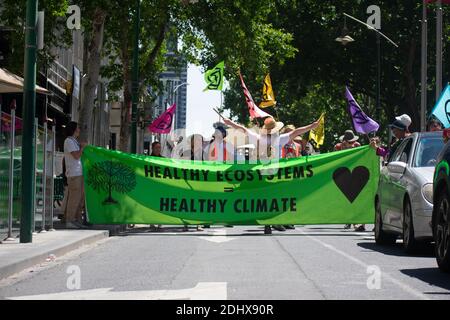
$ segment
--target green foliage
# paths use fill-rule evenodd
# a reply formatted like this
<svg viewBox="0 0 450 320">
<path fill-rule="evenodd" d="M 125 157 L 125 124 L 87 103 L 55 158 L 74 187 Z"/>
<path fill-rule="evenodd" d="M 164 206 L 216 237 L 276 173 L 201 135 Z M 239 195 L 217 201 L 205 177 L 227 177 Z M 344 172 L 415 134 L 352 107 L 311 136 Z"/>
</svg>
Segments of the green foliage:
<svg viewBox="0 0 450 320">
<path fill-rule="evenodd" d="M 347 18 L 347 27 L 355 42 L 343 46 L 334 39 L 341 35 L 345 12 L 365 22 L 367 19 L 366 8 L 374 2 L 366 0 L 350 1 L 285 0 L 276 2 L 270 21 L 274 28 L 292 35 L 292 45 L 299 49 L 294 58 L 286 59 L 284 64 L 278 63 L 270 63 L 266 70 L 260 70 L 254 73 L 243 70 L 245 81 L 256 102 L 260 101 L 262 89 L 262 80 L 266 71 L 270 72 L 278 106 L 266 110 L 285 123 L 303 126 L 318 118 L 322 111 L 326 112 L 325 126 L 326 130 L 325 144 L 321 151 L 331 150 L 338 136 L 351 127 L 350 117 L 346 114 L 346 103 L 344 93 L 345 85 L 349 86 L 356 99 L 366 113 L 382 125 L 379 135 L 384 136 L 384 129 L 397 113 L 408 113 L 413 119 L 412 129 L 417 131 L 420 120 L 419 108 L 420 104 L 420 46 L 422 6 L 420 2 L 410 1 L 381 1 L 377 4 L 381 9 L 381 31 L 400 46 L 396 48 L 381 37 L 382 76 L 381 81 L 381 103 L 382 113 L 378 118 L 376 110 L 377 57 L 376 34 L 353 20 Z M 248 113 L 243 94 L 237 79 L 233 78 L 225 98 L 225 106 L 241 123 L 248 122 Z M 428 21 L 429 59 L 428 83 L 429 87 L 427 108 L 429 113 L 435 103 L 434 82 L 434 60 L 435 48 L 434 5 L 430 5 Z M 445 58 L 448 54 L 449 44 L 444 41 L 444 82 L 450 81 L 450 60 Z M 444 6 L 444 21 L 448 21 L 450 14 L 450 6 Z M 444 39 L 450 37 L 450 28 L 448 23 L 444 30 Z M 248 70 L 259 70 L 251 66 Z M 362 137 L 364 143 L 368 138 Z"/>
<path fill-rule="evenodd" d="M 38 52 L 38 67 L 46 67 L 50 62 L 54 60 L 55 56 L 51 49 L 62 47 L 66 47 L 71 44 L 72 39 L 70 30 L 66 29 L 66 13 L 69 0 L 40 0 L 38 11 L 45 11 L 44 28 L 44 49 Z M 23 73 L 24 57 L 24 50 L 25 36 L 24 27 L 26 19 L 26 1 L 8 0 L 2 0 L 2 9 L 0 12 L 0 24 L 12 30 L 11 36 L 12 58 L 8 62 L 8 69 L 13 72 L 20 75 Z"/>
</svg>

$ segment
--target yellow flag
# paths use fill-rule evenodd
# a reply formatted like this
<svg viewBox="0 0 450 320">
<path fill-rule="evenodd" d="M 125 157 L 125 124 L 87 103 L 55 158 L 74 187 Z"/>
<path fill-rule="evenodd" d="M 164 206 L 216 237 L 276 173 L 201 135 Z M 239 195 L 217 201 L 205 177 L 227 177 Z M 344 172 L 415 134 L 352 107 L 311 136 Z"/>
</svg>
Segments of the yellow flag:
<svg viewBox="0 0 450 320">
<path fill-rule="evenodd" d="M 322 113 L 319 119 L 319 126 L 316 128 L 310 131 L 309 138 L 309 140 L 312 140 L 315 145 L 316 149 L 317 148 L 321 145 L 323 145 L 324 141 L 325 130 L 324 129 L 324 121 L 325 113 Z"/>
<path fill-rule="evenodd" d="M 263 99 L 260 104 L 260 107 L 263 108 L 273 106 L 277 105 L 276 104 L 275 97 L 273 91 L 269 74 L 267 74 L 264 80 L 263 93 Z"/>
</svg>

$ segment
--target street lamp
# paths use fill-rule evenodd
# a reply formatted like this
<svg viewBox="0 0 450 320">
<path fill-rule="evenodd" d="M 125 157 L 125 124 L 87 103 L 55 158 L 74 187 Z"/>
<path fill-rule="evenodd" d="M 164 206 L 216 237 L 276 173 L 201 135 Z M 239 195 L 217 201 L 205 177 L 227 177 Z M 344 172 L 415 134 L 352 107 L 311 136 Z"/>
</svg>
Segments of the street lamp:
<svg viewBox="0 0 450 320">
<path fill-rule="evenodd" d="M 348 35 L 348 30 L 346 24 L 346 17 L 344 17 L 344 26 L 342 30 L 342 34 L 341 36 L 336 38 L 335 41 L 339 42 L 343 45 L 345 46 L 347 44 L 354 41 L 354 39 Z"/>
<path fill-rule="evenodd" d="M 342 36 L 335 39 L 336 41 L 341 42 L 342 45 L 344 45 L 355 40 L 348 35 L 348 31 L 346 25 L 346 17 L 348 17 L 367 27 L 371 30 L 375 31 L 377 36 L 377 72 L 376 105 L 376 118 L 379 119 L 381 115 L 381 104 L 380 100 L 381 92 L 380 94 L 381 82 L 381 49 L 380 36 L 382 36 L 389 41 L 393 45 L 398 48 L 398 45 L 381 32 L 372 26 L 348 14 L 344 13 L 344 26 Z"/>
</svg>

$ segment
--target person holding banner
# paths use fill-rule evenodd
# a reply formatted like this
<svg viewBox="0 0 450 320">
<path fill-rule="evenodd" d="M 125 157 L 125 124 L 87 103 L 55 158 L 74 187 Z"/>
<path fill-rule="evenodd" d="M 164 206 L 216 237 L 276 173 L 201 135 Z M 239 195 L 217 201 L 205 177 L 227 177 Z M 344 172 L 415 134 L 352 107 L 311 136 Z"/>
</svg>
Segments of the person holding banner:
<svg viewBox="0 0 450 320">
<path fill-rule="evenodd" d="M 356 136 L 352 130 L 346 130 L 344 134 L 339 138 L 340 142 L 335 145 L 334 148 L 335 151 L 339 151 L 353 148 L 360 147 L 361 146 L 359 142 L 357 141 L 360 137 Z M 354 224 L 355 231 L 365 231 L 365 225 L 363 224 L 358 227 Z M 350 229 L 351 225 L 352 224 L 346 224 L 343 229 Z"/>
<path fill-rule="evenodd" d="M 248 135 L 251 144 L 259 146 L 258 155 L 257 154 L 258 160 L 265 159 L 280 159 L 282 154 L 281 151 L 283 146 L 287 144 L 296 137 L 313 129 L 319 125 L 319 121 L 316 121 L 308 125 L 280 135 L 279 132 L 284 125 L 282 122 L 278 122 L 272 117 L 268 117 L 264 119 L 264 124 L 260 131 L 260 135 L 247 128 L 228 119 L 224 118 L 224 123 L 236 129 L 241 130 Z"/>
<path fill-rule="evenodd" d="M 236 123 L 224 117 L 224 123 L 236 129 L 241 130 L 249 137 L 250 143 L 257 146 L 257 160 L 266 159 L 273 159 L 277 160 L 281 158 L 282 153 L 281 152 L 282 148 L 296 137 L 319 126 L 319 120 L 308 125 L 280 135 L 279 132 L 284 125 L 282 122 L 278 122 L 272 117 L 267 117 L 264 121 L 264 125 L 260 130 L 260 134 L 257 134 L 244 126 Z M 265 234 L 271 234 L 272 232 L 270 225 L 266 225 L 264 231 Z M 285 228 L 281 226 L 275 226 L 273 227 L 280 231 L 285 231 Z"/>
<path fill-rule="evenodd" d="M 64 203 L 65 205 L 63 209 L 66 224 L 66 228 L 73 229 L 80 228 L 84 228 L 82 216 L 82 210 L 84 206 L 84 184 L 81 161 L 81 157 L 86 143 L 82 142 L 80 143 L 77 139 L 80 133 L 80 129 L 77 123 L 72 121 L 67 124 L 66 129 L 66 133 L 67 137 L 64 142 L 64 158 L 66 166 L 66 172 L 68 187 L 66 196 L 67 198 Z"/>
<path fill-rule="evenodd" d="M 234 160 L 234 149 L 225 139 L 227 135 L 227 131 L 228 127 L 223 123 L 217 122 L 213 124 L 215 131 L 211 141 L 208 147 L 208 160 L 210 161 L 227 162 L 232 163 Z"/>
<path fill-rule="evenodd" d="M 194 161 L 202 161 L 207 160 L 207 155 L 204 150 L 204 145 L 205 145 L 203 136 L 199 134 L 193 134 L 187 138 L 185 143 L 178 144 L 173 153 L 173 158 L 178 159 L 182 159 Z M 188 231 L 188 225 L 184 225 L 183 231 Z M 196 229 L 198 231 L 204 231 L 197 224 Z"/>
</svg>

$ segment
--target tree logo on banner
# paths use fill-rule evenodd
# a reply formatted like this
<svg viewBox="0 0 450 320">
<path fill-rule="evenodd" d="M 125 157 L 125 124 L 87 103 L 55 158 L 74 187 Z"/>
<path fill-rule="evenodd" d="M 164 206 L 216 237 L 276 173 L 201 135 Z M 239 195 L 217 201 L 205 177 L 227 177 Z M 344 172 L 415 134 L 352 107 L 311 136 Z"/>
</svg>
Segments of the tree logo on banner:
<svg viewBox="0 0 450 320">
<path fill-rule="evenodd" d="M 97 162 L 89 169 L 87 177 L 87 184 L 93 188 L 97 192 L 103 191 L 108 193 L 107 198 L 102 203 L 103 205 L 112 204 L 117 204 L 118 202 L 112 198 L 112 191 L 125 194 L 131 192 L 136 186 L 136 176 L 134 170 L 130 167 L 120 162 L 112 161 L 104 161 L 102 162 Z"/>
<path fill-rule="evenodd" d="M 370 176 L 370 172 L 366 167 L 362 166 L 358 166 L 351 171 L 345 167 L 341 167 L 334 171 L 333 176 L 333 180 L 340 190 L 352 204 L 354 201 L 362 191 L 369 180 Z"/>
</svg>

